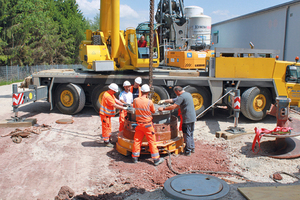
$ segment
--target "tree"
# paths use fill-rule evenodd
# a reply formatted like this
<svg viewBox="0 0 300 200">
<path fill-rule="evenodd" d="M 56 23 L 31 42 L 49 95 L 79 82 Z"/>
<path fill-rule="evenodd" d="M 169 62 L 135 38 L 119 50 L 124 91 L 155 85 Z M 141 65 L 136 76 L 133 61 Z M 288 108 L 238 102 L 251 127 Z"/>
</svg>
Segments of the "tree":
<svg viewBox="0 0 300 200">
<path fill-rule="evenodd" d="M 99 30 L 100 19 L 100 15 L 98 12 L 97 14 L 94 18 L 94 19 L 89 21 L 90 27 L 90 28 L 92 31 L 96 31 Z"/>
<path fill-rule="evenodd" d="M 84 31 L 90 26 L 79 10 L 75 0 L 11 0 L 13 1 L 0 0 L 0 27 L 4 27 L 0 32 L 0 65 L 8 64 L 13 65 L 20 64 L 18 65 L 58 64 L 64 64 L 79 63 L 79 44 L 84 38 Z"/>
</svg>

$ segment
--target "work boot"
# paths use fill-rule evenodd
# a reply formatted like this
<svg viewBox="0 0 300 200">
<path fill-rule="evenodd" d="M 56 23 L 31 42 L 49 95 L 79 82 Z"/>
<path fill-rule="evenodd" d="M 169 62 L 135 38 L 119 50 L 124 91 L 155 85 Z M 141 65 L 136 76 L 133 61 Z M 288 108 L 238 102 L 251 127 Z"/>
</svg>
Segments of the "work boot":
<svg viewBox="0 0 300 200">
<path fill-rule="evenodd" d="M 107 147 L 113 148 L 115 146 L 109 142 L 104 142 L 106 148 Z"/>
<path fill-rule="evenodd" d="M 185 151 L 184 155 L 185 153 L 185 156 L 191 156 L 191 151 Z"/>
<path fill-rule="evenodd" d="M 195 149 L 193 149 L 192 148 L 191 153 L 195 153 Z"/>
<path fill-rule="evenodd" d="M 132 157 L 132 159 L 133 163 L 137 163 L 138 161 L 138 157 Z"/>
<path fill-rule="evenodd" d="M 162 163 L 164 162 L 164 158 L 159 158 L 154 160 L 154 165 L 157 166 Z"/>
</svg>

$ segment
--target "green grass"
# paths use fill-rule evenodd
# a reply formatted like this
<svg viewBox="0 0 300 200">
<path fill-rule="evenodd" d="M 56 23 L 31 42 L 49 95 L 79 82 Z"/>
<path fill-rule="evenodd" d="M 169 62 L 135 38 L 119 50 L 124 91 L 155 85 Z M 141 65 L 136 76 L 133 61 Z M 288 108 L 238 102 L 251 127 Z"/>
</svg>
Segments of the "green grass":
<svg viewBox="0 0 300 200">
<path fill-rule="evenodd" d="M 21 82 L 24 80 L 14 80 L 12 81 L 0 81 L 0 86 L 7 85 L 11 85 L 9 84 Z"/>
</svg>

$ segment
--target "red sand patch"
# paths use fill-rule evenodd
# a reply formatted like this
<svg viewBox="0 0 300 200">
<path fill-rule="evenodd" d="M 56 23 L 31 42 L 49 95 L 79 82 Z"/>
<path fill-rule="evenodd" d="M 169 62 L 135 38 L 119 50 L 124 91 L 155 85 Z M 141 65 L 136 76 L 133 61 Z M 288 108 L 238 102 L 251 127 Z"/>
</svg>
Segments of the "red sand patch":
<svg viewBox="0 0 300 200">
<path fill-rule="evenodd" d="M 129 184 L 129 186 L 134 187 L 143 188 L 147 190 L 152 190 L 163 186 L 164 182 L 168 179 L 176 175 L 169 168 L 167 164 L 169 156 L 161 155 L 166 159 L 164 163 L 156 167 L 153 164 L 152 159 L 148 156 L 144 156 L 140 158 L 138 163 L 136 164 L 131 163 L 131 157 L 125 157 L 119 154 L 117 154 L 113 157 L 117 157 L 112 161 L 111 167 L 116 173 L 117 177 L 124 179 L 123 184 Z M 224 150 L 226 147 L 221 145 L 217 146 L 214 145 L 204 144 L 200 141 L 195 141 L 195 152 L 191 156 L 177 155 L 172 155 L 171 157 L 173 170 L 182 173 L 193 170 L 214 171 L 232 172 L 229 168 L 229 164 L 230 162 L 228 157 Z"/>
</svg>

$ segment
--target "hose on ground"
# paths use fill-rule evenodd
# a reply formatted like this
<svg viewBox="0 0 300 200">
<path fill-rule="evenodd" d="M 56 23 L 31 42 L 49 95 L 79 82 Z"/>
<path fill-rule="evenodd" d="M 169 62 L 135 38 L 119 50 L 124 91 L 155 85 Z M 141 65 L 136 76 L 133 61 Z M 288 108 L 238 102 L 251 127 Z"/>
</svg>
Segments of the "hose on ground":
<svg viewBox="0 0 300 200">
<path fill-rule="evenodd" d="M 174 170 L 172 166 L 171 155 L 170 151 L 166 150 L 163 150 L 168 152 L 169 158 L 167 163 L 169 168 L 173 173 L 178 175 L 183 174 L 195 173 L 210 174 L 228 175 L 230 175 L 237 176 L 241 178 L 243 179 L 241 180 L 246 180 L 248 182 L 255 182 L 248 179 L 248 178 L 240 174 L 231 172 L 212 171 L 197 170 L 193 170 L 181 173 Z"/>
</svg>

